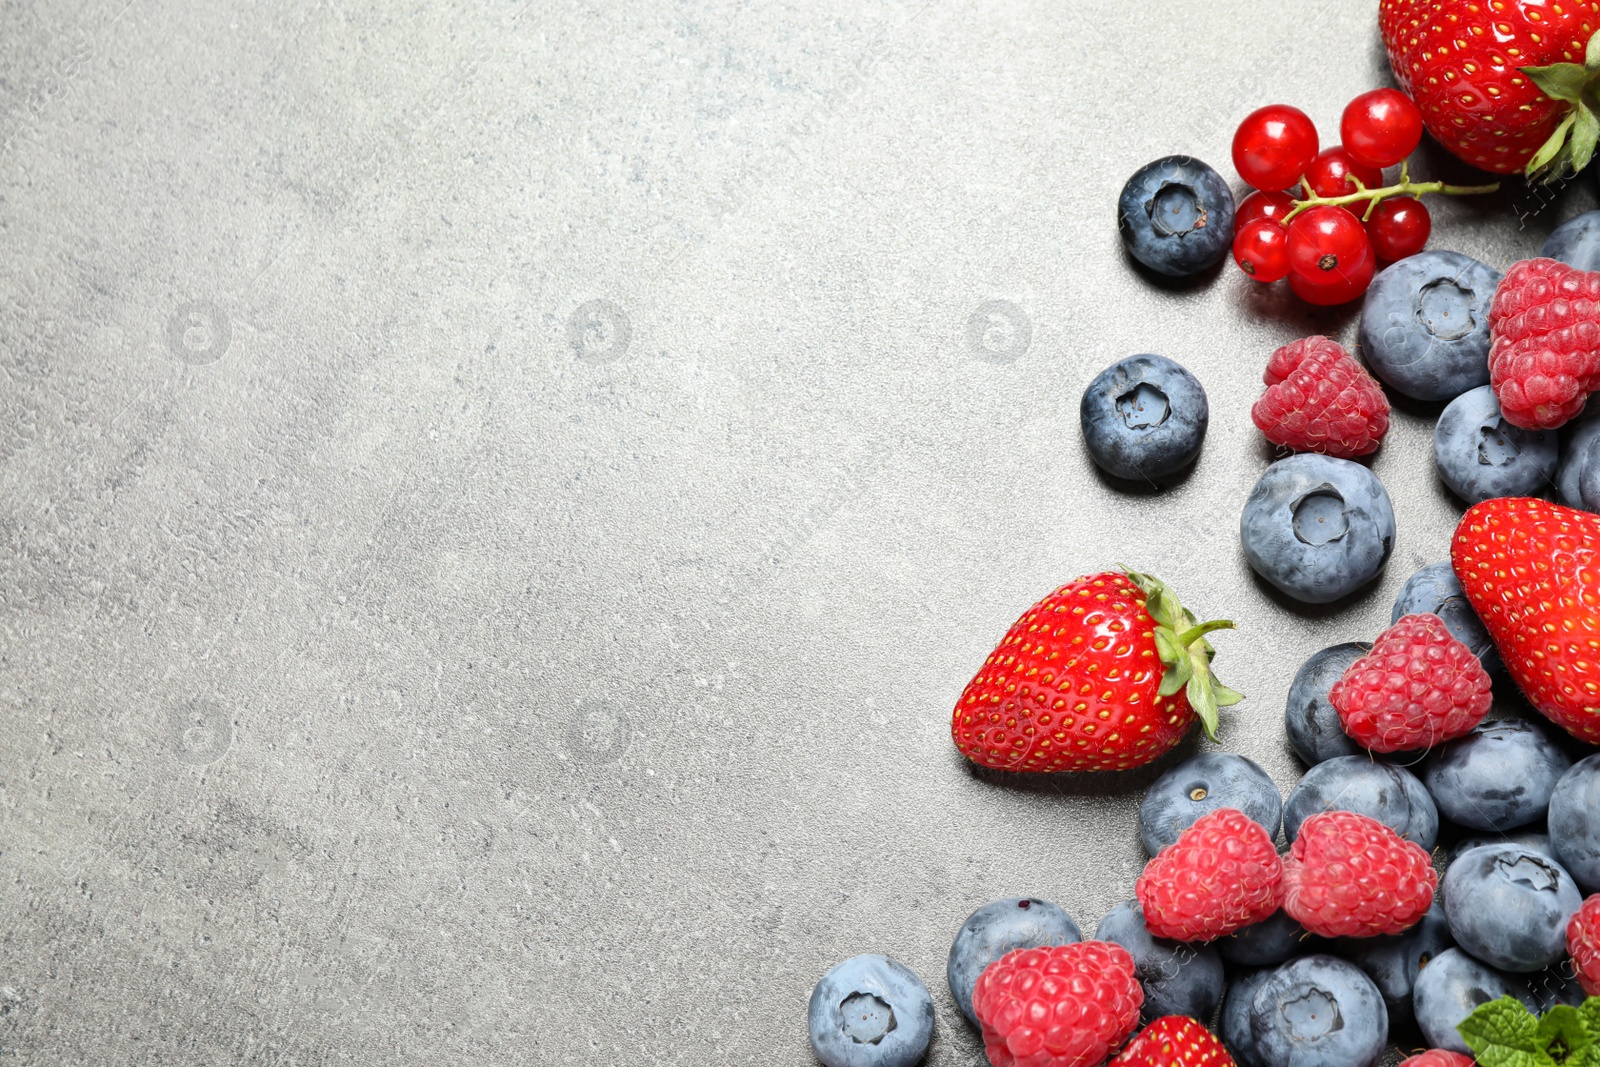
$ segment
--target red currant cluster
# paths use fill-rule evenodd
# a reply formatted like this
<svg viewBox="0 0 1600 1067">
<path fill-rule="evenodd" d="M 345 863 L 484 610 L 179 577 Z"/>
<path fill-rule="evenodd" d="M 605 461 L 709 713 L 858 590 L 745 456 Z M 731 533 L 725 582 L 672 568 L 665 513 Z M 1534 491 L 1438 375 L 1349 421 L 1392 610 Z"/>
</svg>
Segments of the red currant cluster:
<svg viewBox="0 0 1600 1067">
<path fill-rule="evenodd" d="M 1422 113 L 1409 97 L 1394 89 L 1377 89 L 1358 96 L 1347 105 L 1340 120 L 1343 143 L 1320 151 L 1317 128 L 1305 113 L 1289 105 L 1268 105 L 1249 114 L 1237 128 L 1232 145 L 1233 164 L 1253 190 L 1236 210 L 1233 256 L 1242 270 L 1257 282 L 1272 283 L 1287 276 L 1292 291 L 1311 304 L 1332 305 L 1355 299 L 1367 290 L 1380 261 L 1394 261 L 1422 251 L 1431 231 L 1430 215 L 1418 196 L 1432 192 L 1463 194 L 1494 191 L 1497 186 L 1457 187 L 1438 182 L 1412 183 L 1405 162 L 1420 142 L 1423 130 Z M 1398 184 L 1383 186 L 1382 169 L 1401 164 Z"/>
</svg>

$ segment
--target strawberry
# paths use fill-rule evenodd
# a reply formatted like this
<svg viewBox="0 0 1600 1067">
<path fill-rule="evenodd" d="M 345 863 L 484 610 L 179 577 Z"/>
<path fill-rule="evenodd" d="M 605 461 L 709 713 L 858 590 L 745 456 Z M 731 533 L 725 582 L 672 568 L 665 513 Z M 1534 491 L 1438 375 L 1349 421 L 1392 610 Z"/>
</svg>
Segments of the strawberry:
<svg viewBox="0 0 1600 1067">
<path fill-rule="evenodd" d="M 1063 585 L 1032 607 L 1013 625 L 965 689 L 952 715 L 952 735 L 958 750 L 977 764 L 996 769 L 1041 772 L 1127 769 L 1147 763 L 1174 747 L 1198 717 L 1209 737 L 1215 741 L 1219 707 L 1236 703 L 1243 697 L 1214 679 L 1210 666 L 1214 651 L 1204 635 L 1234 625 L 1226 620 L 1199 624 L 1159 578 L 1132 572 L 1104 572 Z"/>
<path fill-rule="evenodd" d="M 1583 742 L 1600 745 L 1600 516 L 1536 499 L 1496 498 L 1475 505 L 1466 512 L 1452 537 L 1452 566 L 1471 605 L 1476 609 L 1502 656 L 1509 673 L 1536 709 Z"/>
<path fill-rule="evenodd" d="M 1186 1016 L 1168 1015 L 1153 1020 L 1110 1062 L 1109 1067 L 1236 1067 L 1235 1062 L 1215 1035 L 1194 1019 Z"/>
<path fill-rule="evenodd" d="M 1380 0 L 1380 29 L 1396 79 L 1421 108 L 1427 130 L 1458 158 L 1501 175 L 1521 171 L 1550 178 L 1578 172 L 1593 155 L 1600 130 L 1593 91 L 1600 80 L 1600 5 L 1596 0 L 1564 0 L 1558 3 L 1511 3 L 1488 0 Z"/>
</svg>

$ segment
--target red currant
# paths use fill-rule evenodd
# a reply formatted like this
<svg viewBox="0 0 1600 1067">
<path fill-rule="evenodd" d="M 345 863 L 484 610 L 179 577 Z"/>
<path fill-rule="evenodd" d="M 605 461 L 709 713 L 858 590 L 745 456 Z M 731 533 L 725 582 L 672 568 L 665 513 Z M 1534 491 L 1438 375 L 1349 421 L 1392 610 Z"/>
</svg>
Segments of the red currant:
<svg viewBox="0 0 1600 1067">
<path fill-rule="evenodd" d="M 1235 217 L 1236 231 L 1247 223 L 1259 218 L 1280 219 L 1292 209 L 1294 199 L 1289 193 L 1256 191 L 1247 195 L 1236 208 Z"/>
<path fill-rule="evenodd" d="M 1240 176 L 1250 185 L 1263 191 L 1278 191 L 1297 184 L 1305 168 L 1317 153 L 1319 140 L 1315 126 L 1305 113 L 1289 105 L 1270 105 L 1252 112 L 1237 127 L 1232 143 L 1233 162 Z"/>
<path fill-rule="evenodd" d="M 1233 245 L 1233 257 L 1243 271 L 1257 282 L 1270 283 L 1283 278 L 1289 271 L 1287 248 L 1287 227 L 1273 218 L 1255 218 L 1236 230 Z"/>
<path fill-rule="evenodd" d="M 1369 247 L 1365 256 L 1351 268 L 1348 274 L 1341 275 L 1328 284 L 1318 284 L 1292 272 L 1288 276 L 1290 287 L 1295 294 L 1308 303 L 1323 306 L 1328 306 L 1346 303 L 1361 296 L 1370 285 L 1376 270 L 1375 258 Z"/>
<path fill-rule="evenodd" d="M 1412 197 L 1395 197 L 1379 203 L 1366 223 L 1366 229 L 1377 257 L 1382 260 L 1393 261 L 1417 254 L 1425 247 L 1431 231 L 1431 219 L 1429 211 L 1421 201 Z"/>
<path fill-rule="evenodd" d="M 1287 251 L 1291 271 L 1313 285 L 1330 285 L 1338 278 L 1349 277 L 1352 268 L 1362 259 L 1373 259 L 1373 252 L 1364 227 L 1350 212 L 1331 206 L 1319 206 L 1308 209 L 1295 217 L 1288 226 Z"/>
<path fill-rule="evenodd" d="M 1342 146 L 1335 145 L 1325 150 L 1316 156 L 1307 167 L 1304 176 L 1319 197 L 1337 197 L 1359 192 L 1355 183 L 1347 179 L 1355 177 L 1368 189 L 1379 187 L 1382 180 L 1381 171 L 1355 162 Z M 1347 205 L 1346 209 L 1357 215 L 1365 211 L 1366 203 L 1358 203 L 1352 206 Z"/>
<path fill-rule="evenodd" d="M 1405 94 L 1395 89 L 1383 88 L 1361 94 L 1349 103 L 1343 113 L 1341 123 L 1343 146 L 1353 160 L 1368 167 L 1381 168 L 1394 165 L 1409 157 L 1419 144 L 1423 130 L 1423 116 L 1417 105 Z"/>
</svg>

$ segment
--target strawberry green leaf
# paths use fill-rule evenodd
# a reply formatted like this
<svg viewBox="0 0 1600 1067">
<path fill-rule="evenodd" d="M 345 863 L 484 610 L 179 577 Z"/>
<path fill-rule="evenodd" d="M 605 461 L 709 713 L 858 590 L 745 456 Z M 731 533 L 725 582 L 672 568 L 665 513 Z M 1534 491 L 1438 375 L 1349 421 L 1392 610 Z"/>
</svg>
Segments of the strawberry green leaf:
<svg viewBox="0 0 1600 1067">
<path fill-rule="evenodd" d="M 1586 50 L 1585 65 L 1591 70 L 1600 69 L 1600 31 L 1596 31 L 1588 42 Z"/>
<path fill-rule="evenodd" d="M 1576 122 L 1576 109 L 1567 116 L 1530 160 L 1525 169 L 1530 176 L 1559 176 L 1560 167 L 1551 167 L 1555 161 L 1562 156 L 1567 147 L 1568 134 Z"/>
<path fill-rule="evenodd" d="M 1123 567 L 1129 578 L 1146 596 L 1145 609 L 1155 623 L 1152 636 L 1164 668 L 1158 694 L 1169 697 L 1182 690 L 1210 740 L 1216 741 L 1220 707 L 1235 704 L 1243 699 L 1242 695 L 1222 685 L 1211 672 L 1211 661 L 1216 653 L 1205 636 L 1217 630 L 1233 628 L 1234 624 L 1226 619 L 1197 623 L 1193 614 L 1183 607 L 1169 586 L 1154 576 L 1133 571 Z"/>
<path fill-rule="evenodd" d="M 1546 66 L 1529 66 L 1521 69 L 1549 98 L 1576 103 L 1581 100 L 1591 73 L 1584 65 L 1573 63 L 1557 63 Z"/>
<path fill-rule="evenodd" d="M 1186 685 L 1192 676 L 1192 667 L 1186 657 L 1182 661 L 1171 664 L 1165 671 L 1158 691 L 1160 696 L 1168 697 L 1176 693 Z"/>
<path fill-rule="evenodd" d="M 1571 136 L 1570 153 L 1570 166 L 1573 173 L 1580 171 L 1587 166 L 1594 154 L 1597 144 L 1600 140 L 1600 120 L 1592 109 L 1585 104 L 1580 104 L 1575 112 L 1576 118 Z"/>
<path fill-rule="evenodd" d="M 1223 685 L 1219 682 L 1214 682 L 1213 688 L 1217 702 L 1220 706 L 1231 706 L 1240 702 L 1244 699 L 1243 695 Z"/>
</svg>

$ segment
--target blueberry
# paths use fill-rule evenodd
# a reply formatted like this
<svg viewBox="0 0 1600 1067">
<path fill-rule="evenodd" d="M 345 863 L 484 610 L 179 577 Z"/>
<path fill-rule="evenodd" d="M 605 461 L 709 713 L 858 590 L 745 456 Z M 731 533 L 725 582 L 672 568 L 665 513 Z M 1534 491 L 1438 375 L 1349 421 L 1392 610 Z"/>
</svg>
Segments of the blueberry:
<svg viewBox="0 0 1600 1067">
<path fill-rule="evenodd" d="M 1261 1058 L 1250 1024 L 1252 1002 L 1256 991 L 1271 974 L 1270 969 L 1243 972 L 1233 976 L 1227 988 L 1220 1019 L 1219 1034 L 1240 1067 L 1276 1067 Z"/>
<path fill-rule="evenodd" d="M 1123 359 L 1102 371 L 1085 390 L 1080 405 L 1080 422 L 1087 449 L 1095 463 L 1114 477 L 1133 480 L 1157 479 L 1171 475 L 1190 465 L 1198 455 L 1207 429 L 1209 410 L 1206 395 L 1198 380 L 1182 365 L 1160 355 L 1144 354 Z"/>
<path fill-rule="evenodd" d="M 1329 810 L 1348 810 L 1374 818 L 1429 852 L 1438 840 L 1438 810 L 1422 783 L 1406 769 L 1360 756 L 1336 757 L 1311 767 L 1284 804 L 1284 827 L 1286 836 L 1292 844 L 1303 821 L 1310 815 Z"/>
<path fill-rule="evenodd" d="M 1081 940 L 1081 931 L 1073 919 L 1055 904 L 1034 898 L 1008 898 L 991 902 L 973 912 L 959 930 L 950 949 L 947 966 L 947 976 L 952 995 L 964 1015 L 977 1027 L 978 1021 L 972 1006 L 972 994 L 979 977 L 988 966 L 1014 949 L 1071 944 Z"/>
<path fill-rule="evenodd" d="M 1579 503 L 1583 509 L 1593 512 L 1600 512 L 1600 439 L 1591 442 L 1582 457 L 1579 478 Z"/>
<path fill-rule="evenodd" d="M 1136 973 L 1146 996 L 1141 1017 L 1146 1022 L 1164 1015 L 1174 1014 L 1209 1020 L 1220 1004 L 1224 983 L 1223 965 L 1215 949 L 1205 945 L 1191 945 L 1155 937 L 1148 932 L 1137 901 L 1127 901 L 1117 906 L 1102 919 L 1095 934 L 1096 939 L 1120 944 L 1134 959 Z"/>
<path fill-rule="evenodd" d="M 1582 497 L 1582 481 L 1600 438 L 1600 403 L 1591 403 L 1585 411 L 1562 428 L 1563 445 L 1561 461 L 1557 476 L 1557 486 L 1562 503 L 1575 508 L 1585 507 Z"/>
<path fill-rule="evenodd" d="M 1138 819 L 1140 834 L 1146 851 L 1152 856 L 1176 841 L 1179 835 L 1201 816 L 1222 808 L 1237 809 L 1261 825 L 1273 839 L 1277 837 L 1283 801 L 1270 776 L 1256 763 L 1243 756 L 1219 751 L 1208 751 L 1168 770 L 1149 789 L 1141 804 Z"/>
<path fill-rule="evenodd" d="M 1350 665 L 1370 651 L 1369 644 L 1345 643 L 1325 648 L 1314 654 L 1299 668 L 1290 687 L 1286 710 L 1286 728 L 1289 741 L 1300 758 L 1311 766 L 1339 756 L 1364 755 L 1363 750 L 1344 733 L 1337 712 L 1328 698 L 1329 690 Z"/>
<path fill-rule="evenodd" d="M 1488 309 L 1502 274 L 1489 266 L 1459 253 L 1428 250 L 1394 263 L 1376 276 L 1366 295 L 1359 332 L 1362 354 L 1380 379 L 1404 395 L 1427 401 L 1446 401 L 1489 381 L 1487 358 L 1490 345 Z"/>
<path fill-rule="evenodd" d="M 1456 1029 L 1458 1024 L 1482 1004 L 1508 996 L 1514 997 L 1533 1010 L 1537 1004 L 1522 981 L 1479 961 L 1458 948 L 1450 948 L 1439 954 L 1421 970 L 1414 983 L 1413 1005 L 1416 1021 L 1431 1047 L 1472 1054 Z"/>
<path fill-rule="evenodd" d="M 1558 859 L 1585 893 L 1600 893 L 1600 753 L 1586 757 L 1575 764 L 1560 778 L 1549 799 L 1548 822 L 1552 843 Z"/>
<path fill-rule="evenodd" d="M 1591 210 L 1569 220 L 1556 228 L 1541 248 L 1540 257 L 1557 259 L 1581 270 L 1590 271 L 1600 270 L 1600 210 Z"/>
<path fill-rule="evenodd" d="M 1457 944 L 1477 959 L 1504 970 L 1519 973 L 1541 970 L 1556 963 L 1566 954 L 1565 927 L 1582 902 L 1582 894 L 1567 872 L 1554 859 L 1534 850 L 1511 844 L 1480 846 L 1457 857 L 1448 868 L 1440 886 L 1452 935 Z"/>
<path fill-rule="evenodd" d="M 1376 1067 L 1385 1053 L 1389 1028 L 1387 1011 L 1379 989 L 1365 973 L 1351 963 L 1333 956 L 1320 954 L 1303 957 L 1272 970 L 1254 990 L 1249 1013 L 1249 1026 L 1255 1050 L 1264 1064 L 1294 1067 Z"/>
<path fill-rule="evenodd" d="M 1374 981 L 1384 999 L 1392 1024 L 1397 1027 L 1412 1019 L 1412 995 L 1415 981 L 1423 968 L 1435 957 L 1453 945 L 1442 901 L 1437 900 L 1418 923 L 1401 934 L 1377 937 L 1340 939 L 1333 950 L 1359 967 Z"/>
<path fill-rule="evenodd" d="M 929 1046 L 934 1020 L 934 1005 L 925 984 L 903 963 L 881 955 L 865 954 L 845 960 L 828 971 L 814 988 L 809 1003 L 808 1020 L 812 1048 L 824 1067 L 909 1067 L 922 1059 Z"/>
<path fill-rule="evenodd" d="M 1543 817 L 1557 782 L 1573 763 L 1541 727 L 1524 720 L 1498 720 L 1481 724 L 1466 736 L 1441 745 L 1430 758 L 1423 777 L 1439 811 L 1456 824 L 1478 830 L 1504 830 L 1527 825 Z"/>
<path fill-rule="evenodd" d="M 1308 453 L 1291 456 L 1272 464 L 1253 487 L 1241 516 L 1241 539 L 1249 563 L 1260 576 L 1294 599 L 1313 604 L 1329 603 L 1355 591 L 1377 576 L 1393 549 L 1396 534 L 1394 513 L 1386 490 L 1368 467 L 1346 460 Z"/>
<path fill-rule="evenodd" d="M 1496 647 L 1479 617 L 1466 597 L 1464 591 L 1449 562 L 1443 561 L 1422 567 L 1408 579 L 1397 597 L 1391 616 L 1391 624 L 1408 614 L 1431 613 L 1440 617 L 1451 634 L 1474 652 L 1490 673 L 1503 672 L 1503 663 Z"/>
<path fill-rule="evenodd" d="M 1459 496 L 1470 504 L 1497 497 L 1537 494 L 1556 473 L 1559 456 L 1556 432 L 1523 430 L 1506 422 L 1492 387 L 1484 384 L 1453 399 L 1439 417 L 1434 436 L 1434 459 L 1442 480 Z"/>
<path fill-rule="evenodd" d="M 1452 852 L 1452 859 L 1460 856 L 1473 848 L 1488 845 L 1512 844 L 1541 853 L 1560 862 L 1560 858 L 1548 834 L 1527 828 L 1521 828 L 1502 833 L 1491 833 L 1475 835 L 1463 838 L 1456 843 Z"/>
<path fill-rule="evenodd" d="M 1125 184 L 1119 200 L 1118 225 L 1124 245 L 1135 259 L 1157 273 L 1177 277 L 1195 274 L 1215 265 L 1231 250 L 1234 226 L 1234 198 L 1228 185 L 1215 170 L 1203 162 L 1184 156 L 1167 156 L 1141 167 Z"/>
<path fill-rule="evenodd" d="M 1251 967 L 1276 966 L 1323 943 L 1323 939 L 1311 936 L 1301 924 L 1280 910 L 1262 922 L 1253 924 L 1213 943 L 1219 955 L 1226 964 Z"/>
</svg>

